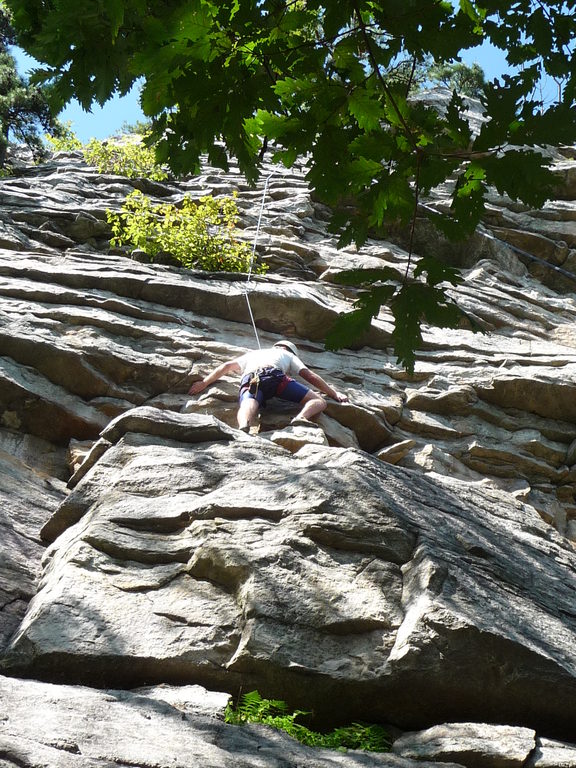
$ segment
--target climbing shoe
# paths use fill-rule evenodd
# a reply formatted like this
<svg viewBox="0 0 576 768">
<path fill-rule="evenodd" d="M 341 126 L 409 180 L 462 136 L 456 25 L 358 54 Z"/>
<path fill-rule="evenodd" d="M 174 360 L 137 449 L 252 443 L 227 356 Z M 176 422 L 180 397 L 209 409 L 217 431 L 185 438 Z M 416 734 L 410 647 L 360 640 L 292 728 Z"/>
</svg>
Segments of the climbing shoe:
<svg viewBox="0 0 576 768">
<path fill-rule="evenodd" d="M 296 417 L 291 420 L 290 425 L 293 426 L 301 426 L 319 429 L 321 428 L 319 424 L 305 418 Z"/>
</svg>

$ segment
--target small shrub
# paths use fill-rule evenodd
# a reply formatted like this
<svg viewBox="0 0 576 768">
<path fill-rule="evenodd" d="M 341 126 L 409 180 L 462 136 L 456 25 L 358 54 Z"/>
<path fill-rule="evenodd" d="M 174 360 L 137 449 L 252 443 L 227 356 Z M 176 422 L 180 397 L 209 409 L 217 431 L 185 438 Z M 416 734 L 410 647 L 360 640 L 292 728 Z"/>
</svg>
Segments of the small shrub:
<svg viewBox="0 0 576 768">
<path fill-rule="evenodd" d="M 244 695 L 237 706 L 228 703 L 225 713 L 225 722 L 241 726 L 247 723 L 261 723 L 284 731 L 300 742 L 309 746 L 343 750 L 354 749 L 377 752 L 389 751 L 391 743 L 389 735 L 381 726 L 374 724 L 354 723 L 349 726 L 337 728 L 327 734 L 310 730 L 305 726 L 295 722 L 296 718 L 310 713 L 300 710 L 289 712 L 286 703 L 280 700 L 263 699 L 256 690 Z"/>
<path fill-rule="evenodd" d="M 45 136 L 46 140 L 51 147 L 53 151 L 73 151 L 82 148 L 82 143 L 73 131 L 71 127 L 71 122 L 68 122 L 60 125 L 59 130 L 57 134 L 46 134 Z"/>
<path fill-rule="evenodd" d="M 119 143 L 112 140 L 102 141 L 92 138 L 84 148 L 84 157 L 87 163 L 96 167 L 100 173 L 110 173 L 131 178 L 145 177 L 157 181 L 162 181 L 168 178 L 168 172 L 162 167 L 156 163 L 154 147 L 148 147 L 141 141 L 130 139 Z"/>
<path fill-rule="evenodd" d="M 166 204 L 152 204 L 151 199 L 136 189 L 127 196 L 120 213 L 107 211 L 107 218 L 113 233 L 111 244 L 115 246 L 129 245 L 148 254 L 152 261 L 161 252 L 168 252 L 185 267 L 210 271 L 247 272 L 250 268 L 251 254 L 249 246 L 235 239 L 234 232 L 238 218 L 237 206 L 233 198 L 216 199 L 210 196 L 201 197 L 197 202 L 186 195 L 180 205 Z M 267 270 L 265 265 L 258 265 L 252 270 L 261 273 Z"/>
<path fill-rule="evenodd" d="M 136 121 L 135 123 L 124 122 L 122 125 L 120 130 L 122 134 L 134 134 L 145 135 L 149 133 L 152 126 L 152 121 L 148 118 L 144 118 L 146 119 Z"/>
</svg>

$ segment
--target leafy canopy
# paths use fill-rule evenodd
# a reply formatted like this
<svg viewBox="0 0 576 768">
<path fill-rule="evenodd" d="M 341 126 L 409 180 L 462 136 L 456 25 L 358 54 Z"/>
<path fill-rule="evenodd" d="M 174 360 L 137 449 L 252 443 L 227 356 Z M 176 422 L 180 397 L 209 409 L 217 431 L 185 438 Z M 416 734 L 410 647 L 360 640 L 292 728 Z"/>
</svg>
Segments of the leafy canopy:
<svg viewBox="0 0 576 768">
<path fill-rule="evenodd" d="M 450 238 L 471 234 L 482 215 L 486 190 L 491 186 L 530 206 L 541 206 L 548 196 L 552 179 L 538 145 L 572 143 L 576 140 L 576 66 L 572 55 L 576 33 L 576 0 L 497 2 L 493 0 L 343 0 L 140 0 L 84 0 L 80 15 L 75 0 L 5 0 L 13 12 L 21 46 L 46 65 L 37 77 L 53 85 L 55 97 L 62 103 L 75 96 L 86 109 L 142 81 L 142 107 L 152 121 L 151 142 L 157 142 L 158 163 L 168 162 L 175 172 L 198 170 L 201 154 L 225 168 L 228 156 L 235 156 L 249 180 L 257 177 L 262 148 L 272 140 L 276 159 L 290 166 L 298 157 L 306 158 L 309 182 L 318 197 L 334 208 L 333 226 L 342 243 L 360 242 L 390 222 L 412 226 L 420 200 L 455 174 L 457 178 L 451 210 L 429 216 Z M 430 58 L 439 67 L 458 64 L 460 52 L 487 41 L 502 49 L 518 72 L 485 85 L 480 99 L 487 119 L 475 135 L 468 124 L 462 98 L 455 90 L 446 109 L 439 112 L 410 97 L 411 73 Z M 423 289 L 407 280 L 402 280 L 403 299 L 395 292 L 372 291 L 369 302 L 377 314 L 379 297 L 388 302 L 395 298 L 400 317 L 408 305 L 417 324 L 431 313 L 417 308 Z M 562 85 L 557 104 L 539 104 L 537 85 L 547 75 Z M 398 358 L 411 368 L 417 336 L 410 320 L 404 352 L 397 348 Z M 441 297 L 446 288 L 434 277 L 434 288 Z M 427 268 L 422 267 L 420 284 L 429 284 Z M 404 76 L 395 76 L 402 63 Z"/>
<path fill-rule="evenodd" d="M 26 143 L 35 157 L 41 157 L 43 153 L 42 130 L 52 130 L 57 133 L 60 128 L 49 105 L 46 90 L 31 84 L 18 73 L 16 61 L 9 48 L 16 41 L 10 13 L 0 0 L 0 168 L 5 165 L 9 141 Z"/>
</svg>

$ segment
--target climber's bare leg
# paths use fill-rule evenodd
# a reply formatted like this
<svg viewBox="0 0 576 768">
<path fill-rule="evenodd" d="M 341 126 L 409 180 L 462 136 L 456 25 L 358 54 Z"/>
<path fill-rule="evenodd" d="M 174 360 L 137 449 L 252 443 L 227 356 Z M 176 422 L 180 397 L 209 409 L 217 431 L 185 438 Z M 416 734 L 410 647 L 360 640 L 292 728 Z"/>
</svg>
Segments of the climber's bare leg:
<svg viewBox="0 0 576 768">
<path fill-rule="evenodd" d="M 326 409 L 327 403 L 323 397 L 314 391 L 309 391 L 299 403 L 302 407 L 295 419 L 305 419 L 310 420 Z"/>
<path fill-rule="evenodd" d="M 251 397 L 244 397 L 239 407 L 237 415 L 238 425 L 240 429 L 250 427 L 255 421 L 258 414 L 260 405 L 258 401 Z"/>
</svg>

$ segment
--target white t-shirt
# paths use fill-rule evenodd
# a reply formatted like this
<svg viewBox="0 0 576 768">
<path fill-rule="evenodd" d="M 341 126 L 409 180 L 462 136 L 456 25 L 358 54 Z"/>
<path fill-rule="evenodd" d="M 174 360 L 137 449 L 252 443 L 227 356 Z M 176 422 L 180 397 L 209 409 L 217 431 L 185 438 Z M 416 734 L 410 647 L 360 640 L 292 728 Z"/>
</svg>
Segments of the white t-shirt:
<svg viewBox="0 0 576 768">
<path fill-rule="evenodd" d="M 306 367 L 302 361 L 295 355 L 282 348 L 277 347 L 267 348 L 247 353 L 236 359 L 236 363 L 240 366 L 242 375 L 255 371 L 261 368 L 270 367 L 278 368 L 290 376 L 298 375 L 300 371 Z"/>
</svg>

